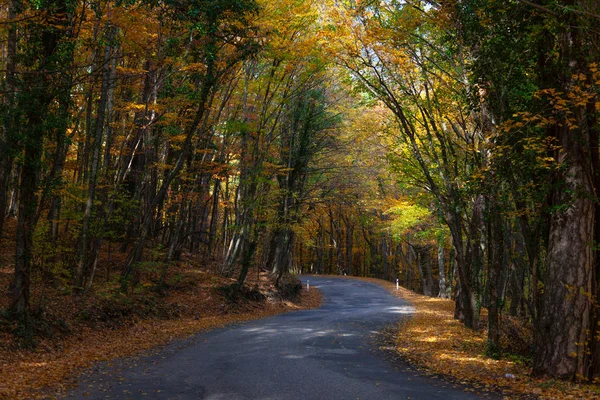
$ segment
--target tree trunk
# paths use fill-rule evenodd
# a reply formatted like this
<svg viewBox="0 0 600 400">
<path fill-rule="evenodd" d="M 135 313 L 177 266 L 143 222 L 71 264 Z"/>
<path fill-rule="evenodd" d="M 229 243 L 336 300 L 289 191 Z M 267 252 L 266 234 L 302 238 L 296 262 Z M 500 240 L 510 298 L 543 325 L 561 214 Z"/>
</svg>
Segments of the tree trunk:
<svg viewBox="0 0 600 400">
<path fill-rule="evenodd" d="M 438 297 L 447 299 L 449 298 L 448 289 L 446 282 L 445 250 L 444 245 L 444 239 L 440 239 L 438 242 L 437 257 L 439 273 L 440 276 Z"/>
<path fill-rule="evenodd" d="M 560 138 L 563 148 L 560 152 L 560 161 L 567 163 L 564 179 L 566 188 L 556 189 L 554 196 L 554 204 L 566 208 L 555 212 L 551 218 L 546 264 L 547 272 L 539 329 L 536 336 L 537 350 L 534 360 L 533 374 L 537 376 L 544 375 L 569 379 L 587 375 L 587 358 L 583 344 L 589 340 L 587 332 L 590 328 L 589 314 L 591 310 L 591 303 L 587 295 L 592 289 L 592 284 L 594 221 L 594 203 L 591 194 L 593 190 L 587 158 L 584 154 L 586 147 L 580 136 L 566 129 L 560 129 Z M 569 192 L 582 194 L 572 199 Z"/>
<path fill-rule="evenodd" d="M 31 126 L 26 139 L 24 159 L 21 177 L 16 240 L 15 270 L 13 296 L 10 308 L 12 314 L 26 318 L 29 307 L 30 289 L 30 279 L 32 264 L 32 253 L 34 224 L 37 210 L 37 191 L 43 144 L 43 132 L 41 119 L 32 115 L 30 119 Z"/>
<path fill-rule="evenodd" d="M 451 232 L 455 252 L 456 264 L 456 268 L 458 275 L 458 286 L 456 299 L 455 318 L 464 323 L 466 327 L 473 329 L 477 329 L 478 325 L 478 318 L 475 295 L 472 286 L 472 266 L 471 247 L 469 243 L 465 246 L 462 234 L 462 227 L 460 223 L 461 215 L 448 214 L 446 218 Z"/>
<path fill-rule="evenodd" d="M 86 202 L 79 241 L 78 258 L 78 262 L 75 275 L 75 286 L 81 289 L 84 285 L 85 275 L 87 271 L 90 246 L 90 226 L 96 192 L 96 188 L 100 163 L 100 158 L 105 122 L 106 108 L 110 83 L 111 47 L 107 45 L 104 52 L 101 95 L 99 100 L 92 153 L 91 167 L 89 173 L 89 178 Z M 109 24 L 106 28 L 107 30 L 107 40 L 110 42 L 114 38 L 115 28 Z"/>
<path fill-rule="evenodd" d="M 33 44 L 39 39 L 39 47 L 34 55 L 39 66 L 36 73 L 30 75 L 22 81 L 23 89 L 27 95 L 23 95 L 17 106 L 22 108 L 27 119 L 27 125 L 23 139 L 24 149 L 24 154 L 21 172 L 20 191 L 18 201 L 18 215 L 16 237 L 14 286 L 13 295 L 9 310 L 13 315 L 23 318 L 27 317 L 29 306 L 30 280 L 32 265 L 33 236 L 37 216 L 38 194 L 44 139 L 47 128 L 48 111 L 56 92 L 55 82 L 48 71 L 57 68 L 57 63 L 62 68 L 67 60 L 63 59 L 64 54 L 57 60 L 53 59 L 58 49 L 61 38 L 66 36 L 65 30 L 69 25 L 67 3 L 59 0 L 52 8 L 47 10 L 61 27 L 51 26 L 44 27 L 41 31 L 36 27 L 30 27 Z"/>
<path fill-rule="evenodd" d="M 433 295 L 433 281 L 431 267 L 431 248 L 428 246 L 415 248 L 418 258 L 417 264 L 422 284 L 423 294 L 430 297 Z"/>
<path fill-rule="evenodd" d="M 2 131 L 0 131 L 0 244 L 2 241 L 5 221 L 7 216 L 8 194 L 9 183 L 12 170 L 14 154 L 13 144 L 15 135 L 14 130 L 17 128 L 14 123 L 13 109 L 15 104 L 16 90 L 16 61 L 17 41 L 18 41 L 16 24 L 11 24 L 8 29 L 7 35 L 6 54 L 6 73 L 4 83 L 4 90 L 6 94 L 4 97 L 4 103 L 6 110 L 2 123 Z M 10 0 L 8 7 L 8 20 L 14 20 L 18 16 L 21 0 Z"/>
<path fill-rule="evenodd" d="M 577 126 L 565 122 L 547 127 L 548 136 L 557 138 L 559 146 L 557 160 L 563 168 L 554 181 L 552 199 L 554 212 L 551 216 L 546 261 L 547 272 L 539 321 L 536 331 L 537 350 L 533 362 L 533 376 L 544 375 L 567 379 L 580 379 L 588 377 L 591 360 L 589 347 L 593 306 L 591 299 L 595 264 L 594 239 L 595 203 L 597 199 L 593 179 L 595 173 L 590 155 L 590 147 L 594 138 L 592 133 L 597 127 L 589 125 L 586 107 L 573 106 Z M 563 15 L 556 42 L 560 49 L 558 64 L 561 72 L 557 75 L 545 75 L 544 79 L 565 93 L 573 93 L 573 75 L 585 74 L 590 77 L 588 54 L 583 53 L 589 39 L 580 24 L 579 15 L 571 11 Z M 598 2 L 566 1 L 565 7 L 598 12 Z"/>
<path fill-rule="evenodd" d="M 353 226 L 346 223 L 346 231 L 345 229 L 346 237 L 346 263 L 345 261 L 346 266 L 346 270 L 345 272 L 349 275 L 354 275 L 353 258 Z"/>
<path fill-rule="evenodd" d="M 317 238 L 316 259 L 316 272 L 320 274 L 323 273 L 324 259 L 324 230 L 321 224 L 319 222 L 319 226 Z"/>
<path fill-rule="evenodd" d="M 488 247 L 489 263 L 488 261 L 489 271 L 488 282 L 489 296 L 488 319 L 488 352 L 493 356 L 497 356 L 500 349 L 499 321 L 500 311 L 500 300 L 499 291 L 501 283 L 500 275 L 502 271 L 504 251 L 504 234 L 500 217 L 500 210 L 495 203 L 495 198 L 489 202 Z"/>
<path fill-rule="evenodd" d="M 220 184 L 220 179 L 216 178 L 213 188 L 211 216 L 210 220 L 209 231 L 208 245 L 207 247 L 209 256 L 213 256 L 215 252 L 215 248 L 217 227 L 219 212 L 219 199 L 221 183 Z"/>
</svg>

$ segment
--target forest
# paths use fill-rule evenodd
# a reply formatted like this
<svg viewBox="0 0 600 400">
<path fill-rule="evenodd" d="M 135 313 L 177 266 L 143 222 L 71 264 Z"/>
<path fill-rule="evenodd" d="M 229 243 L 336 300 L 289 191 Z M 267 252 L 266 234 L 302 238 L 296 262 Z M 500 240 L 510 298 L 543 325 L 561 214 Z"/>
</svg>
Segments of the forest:
<svg viewBox="0 0 600 400">
<path fill-rule="evenodd" d="M 102 292 L 126 297 L 168 292 L 181 265 L 193 265 L 229 279 L 231 296 L 244 290 L 251 276 L 267 272 L 277 288 L 293 285 L 296 274 L 345 275 L 386 279 L 423 295 L 455 300 L 454 317 L 468 328 L 487 332 L 487 355 L 497 357 L 504 352 L 500 338 L 510 320 L 523 327 L 532 376 L 592 382 L 600 378 L 600 201 L 596 193 L 600 188 L 600 2 L 594 0 L 90 0 L 2 0 L 0 12 L 0 266 L 2 290 L 0 329 L 18 335 L 54 314 L 49 297 L 61 295 L 81 302 Z"/>
</svg>

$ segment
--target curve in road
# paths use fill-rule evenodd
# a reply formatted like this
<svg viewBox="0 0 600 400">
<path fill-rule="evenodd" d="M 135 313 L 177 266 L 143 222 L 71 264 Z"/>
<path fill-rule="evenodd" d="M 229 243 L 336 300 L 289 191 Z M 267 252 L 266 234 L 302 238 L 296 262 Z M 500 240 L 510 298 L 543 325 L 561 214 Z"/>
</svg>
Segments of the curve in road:
<svg viewBox="0 0 600 400">
<path fill-rule="evenodd" d="M 391 295 L 383 288 L 375 284 L 356 280 L 310 276 L 302 277 L 303 281 L 310 280 L 311 287 L 318 287 L 323 295 L 323 305 L 319 309 L 294 312 L 200 334 L 190 339 L 174 343 L 154 354 L 135 359 L 122 360 L 114 364 L 99 364 L 82 377 L 78 386 L 66 398 L 85 399 L 148 399 L 263 400 L 306 400 L 468 399 L 480 398 L 435 378 L 424 377 L 402 368 L 400 370 L 373 351 L 374 346 L 371 336 L 388 324 L 412 313 L 413 309 L 408 303 Z"/>
</svg>

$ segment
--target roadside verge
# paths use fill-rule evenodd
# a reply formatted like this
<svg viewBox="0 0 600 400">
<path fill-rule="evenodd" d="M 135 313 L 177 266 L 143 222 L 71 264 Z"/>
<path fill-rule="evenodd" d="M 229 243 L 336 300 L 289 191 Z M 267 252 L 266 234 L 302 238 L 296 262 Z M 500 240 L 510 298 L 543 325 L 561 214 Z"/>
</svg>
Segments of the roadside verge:
<svg viewBox="0 0 600 400">
<path fill-rule="evenodd" d="M 34 350 L 17 349 L 0 346 L 0 399 L 12 399 L 53 398 L 65 393 L 75 382 L 77 376 L 96 362 L 107 361 L 117 358 L 132 356 L 157 347 L 165 345 L 175 339 L 181 339 L 200 332 L 236 323 L 263 318 L 286 312 L 319 307 L 321 303 L 321 296 L 318 290 L 313 289 L 308 292 L 304 288 L 296 301 L 266 300 L 247 300 L 232 305 L 212 287 L 217 277 L 205 276 L 195 284 L 194 289 L 176 292 L 164 299 L 164 303 L 173 303 L 179 311 L 176 315 L 140 318 L 122 325 L 103 326 L 93 326 L 85 324 L 77 327 L 75 332 L 63 338 L 40 343 Z M 223 283 L 221 278 L 216 283 Z"/>
<path fill-rule="evenodd" d="M 393 331 L 396 350 L 402 358 L 424 373 L 445 376 L 470 387 L 465 390 L 480 391 L 500 391 L 505 398 L 576 399 L 600 399 L 600 387 L 592 384 L 583 384 L 545 379 L 533 379 L 530 375 L 530 369 L 525 360 L 502 358 L 497 360 L 486 356 L 486 329 L 476 331 L 470 330 L 454 319 L 454 301 L 420 295 L 401 287 L 397 291 L 395 283 L 373 278 L 352 278 L 379 284 L 395 295 L 410 302 L 415 308 L 415 313 L 409 318 L 403 318 L 395 327 Z M 487 311 L 482 309 L 482 320 L 487 319 Z"/>
</svg>

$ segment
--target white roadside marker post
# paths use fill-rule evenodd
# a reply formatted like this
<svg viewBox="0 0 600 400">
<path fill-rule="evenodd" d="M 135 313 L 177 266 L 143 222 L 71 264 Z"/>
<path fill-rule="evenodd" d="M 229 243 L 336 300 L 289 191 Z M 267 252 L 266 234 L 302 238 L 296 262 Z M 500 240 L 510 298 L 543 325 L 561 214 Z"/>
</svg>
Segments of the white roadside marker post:
<svg viewBox="0 0 600 400">
<path fill-rule="evenodd" d="M 310 291 L 310 287 L 309 280 L 307 280 L 307 291 Z"/>
<path fill-rule="evenodd" d="M 396 279 L 396 290 L 399 290 L 399 281 L 400 280 Z"/>
</svg>

